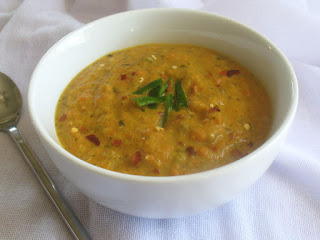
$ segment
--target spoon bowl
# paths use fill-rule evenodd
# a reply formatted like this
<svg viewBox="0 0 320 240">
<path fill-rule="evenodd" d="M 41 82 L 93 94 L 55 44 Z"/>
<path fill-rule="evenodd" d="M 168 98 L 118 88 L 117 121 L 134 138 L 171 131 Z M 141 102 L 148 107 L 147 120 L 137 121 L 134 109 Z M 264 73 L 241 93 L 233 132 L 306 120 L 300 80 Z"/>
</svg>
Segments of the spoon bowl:
<svg viewBox="0 0 320 240">
<path fill-rule="evenodd" d="M 88 234 L 66 201 L 65 201 L 38 159 L 36 155 L 35 155 L 25 139 L 21 134 L 16 126 L 20 117 L 22 105 L 22 98 L 19 89 L 11 79 L 5 74 L 0 72 L 0 130 L 9 134 L 17 144 L 31 168 L 37 177 L 40 183 L 59 212 L 68 227 L 75 238 L 76 239 L 90 239 Z"/>
<path fill-rule="evenodd" d="M 19 121 L 20 113 L 22 105 L 22 98 L 19 90 L 12 80 L 6 75 L 0 72 L 0 129 L 5 130 L 9 128 L 7 127 L 14 126 Z"/>
</svg>

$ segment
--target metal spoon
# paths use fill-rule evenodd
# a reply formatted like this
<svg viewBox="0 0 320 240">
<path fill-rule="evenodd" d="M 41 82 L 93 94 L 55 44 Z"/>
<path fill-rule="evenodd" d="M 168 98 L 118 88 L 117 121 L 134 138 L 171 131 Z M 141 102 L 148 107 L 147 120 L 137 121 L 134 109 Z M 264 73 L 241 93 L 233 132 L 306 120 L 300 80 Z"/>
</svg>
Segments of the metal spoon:
<svg viewBox="0 0 320 240">
<path fill-rule="evenodd" d="M 63 198 L 38 159 L 24 138 L 20 133 L 16 126 L 20 117 L 20 115 L 22 104 L 22 98 L 19 90 L 13 81 L 6 75 L 0 72 L 0 130 L 9 134 L 18 145 L 29 165 L 37 177 L 40 183 L 59 212 L 69 229 L 76 239 L 91 239 L 89 235 L 76 216 L 68 204 Z"/>
</svg>

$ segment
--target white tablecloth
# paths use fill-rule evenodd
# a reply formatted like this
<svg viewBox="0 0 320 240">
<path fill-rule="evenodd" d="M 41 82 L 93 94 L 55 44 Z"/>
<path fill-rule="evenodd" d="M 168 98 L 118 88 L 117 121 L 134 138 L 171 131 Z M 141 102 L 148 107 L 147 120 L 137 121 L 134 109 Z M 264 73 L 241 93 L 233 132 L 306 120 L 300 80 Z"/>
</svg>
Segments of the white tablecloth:
<svg viewBox="0 0 320 240">
<path fill-rule="evenodd" d="M 67 200 L 72 206 L 81 221 L 94 239 L 133 239 L 137 240 L 164 239 L 228 239 L 232 240 L 275 239 L 301 240 L 320 239 L 320 85 L 320 0 L 244 0 L 240 1 L 228 0 L 174 0 L 152 0 L 148 1 L 136 0 L 119 1 L 105 0 L 0 0 L 0 70 L 13 78 L 22 92 L 24 104 L 21 120 L 18 126 Z M 27 90 L 31 74 L 42 55 L 57 41 L 71 31 L 92 20 L 117 12 L 147 7 L 184 7 L 204 10 L 227 16 L 249 25 L 268 37 L 284 52 L 291 62 L 297 75 L 300 89 L 300 96 L 297 114 L 285 144 L 272 166 L 260 180 L 246 191 L 237 196 L 233 201 L 218 208 L 198 215 L 177 219 L 162 220 L 138 218 L 115 212 L 92 201 L 82 194 L 59 173 L 44 150 L 31 124 L 27 108 Z M 0 132 L 0 239 L 72 239 L 71 235 L 25 162 L 17 148 L 6 134 Z"/>
</svg>

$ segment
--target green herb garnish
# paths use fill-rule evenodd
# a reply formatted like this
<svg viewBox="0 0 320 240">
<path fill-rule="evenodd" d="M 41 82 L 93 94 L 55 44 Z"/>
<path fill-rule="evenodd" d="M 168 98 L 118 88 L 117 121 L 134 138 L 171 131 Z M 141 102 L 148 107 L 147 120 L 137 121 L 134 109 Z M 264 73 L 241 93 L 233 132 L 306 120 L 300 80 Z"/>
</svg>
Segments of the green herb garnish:
<svg viewBox="0 0 320 240">
<path fill-rule="evenodd" d="M 134 98 L 133 97 L 134 102 L 135 100 L 137 104 L 139 107 L 145 106 L 151 104 L 156 104 L 161 103 L 165 101 L 165 97 L 158 97 L 142 96 L 144 97 Z"/>
<path fill-rule="evenodd" d="M 178 106 L 184 107 L 188 107 L 188 103 L 186 98 L 185 91 L 184 91 L 182 86 L 181 81 L 179 81 L 175 83 L 175 86 L 176 98 Z"/>
<path fill-rule="evenodd" d="M 181 81 L 177 81 L 175 84 L 175 95 L 170 94 L 166 95 L 166 91 L 172 83 L 172 79 L 169 79 L 164 85 L 161 78 L 153 81 L 137 90 L 132 94 L 141 94 L 149 90 L 148 96 L 144 96 L 133 99 L 139 107 L 147 106 L 152 109 L 156 109 L 159 103 L 165 103 L 165 111 L 160 122 L 159 123 L 159 127 L 164 128 L 168 118 L 169 113 L 173 108 L 176 112 L 180 110 L 180 107 L 188 107 L 188 104 L 185 92 L 182 86 Z"/>
<path fill-rule="evenodd" d="M 173 102 L 172 107 L 174 111 L 178 112 L 180 109 L 177 98 L 176 94 L 173 98 Z"/>
<path fill-rule="evenodd" d="M 160 96 L 159 92 L 161 88 L 162 87 L 158 86 L 156 87 L 149 92 L 148 96 L 153 97 L 158 97 Z M 156 109 L 157 108 L 157 104 L 153 103 L 155 104 L 149 104 L 148 107 L 152 109 Z"/>
<path fill-rule="evenodd" d="M 173 97 L 171 93 L 170 95 L 165 96 L 165 102 L 164 100 L 165 106 L 165 111 L 163 116 L 159 124 L 159 127 L 164 128 L 170 111 L 172 108 Z"/>
<path fill-rule="evenodd" d="M 151 90 L 159 86 L 163 83 L 161 78 L 158 79 L 153 81 L 141 88 L 134 92 L 132 93 L 138 95 L 139 95 L 143 93 L 148 90 Z"/>
<path fill-rule="evenodd" d="M 165 92 L 169 85 L 169 83 L 167 82 L 171 81 L 169 79 L 166 83 L 161 86 L 158 86 L 153 89 L 149 92 L 148 96 L 155 97 L 159 97 L 163 96 L 164 92 Z M 157 104 L 149 104 L 148 107 L 152 109 L 156 109 L 157 108 Z"/>
<path fill-rule="evenodd" d="M 171 79 L 170 79 L 162 86 L 161 87 L 159 91 L 159 95 L 157 96 L 162 96 L 167 89 L 169 85 L 169 80 L 171 83 Z"/>
</svg>

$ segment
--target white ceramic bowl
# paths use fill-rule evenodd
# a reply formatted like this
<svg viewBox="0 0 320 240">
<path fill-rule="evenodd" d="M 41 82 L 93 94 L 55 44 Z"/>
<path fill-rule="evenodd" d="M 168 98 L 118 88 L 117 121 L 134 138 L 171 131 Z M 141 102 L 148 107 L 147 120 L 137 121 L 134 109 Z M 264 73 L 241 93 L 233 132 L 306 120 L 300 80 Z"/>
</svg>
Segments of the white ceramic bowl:
<svg viewBox="0 0 320 240">
<path fill-rule="evenodd" d="M 106 17 L 91 23 L 69 34 L 53 46 L 43 57 L 34 71 L 29 88 L 28 101 L 32 121 L 43 145 L 62 174 L 84 193 L 95 201 L 117 211 L 137 216 L 153 218 L 169 218 L 190 215 L 214 208 L 229 201 L 236 195 L 254 183 L 268 168 L 273 161 L 279 150 L 296 111 L 298 95 L 297 81 L 293 70 L 288 61 L 278 48 L 264 37 L 250 28 L 227 18 L 203 12 L 178 9 L 149 9 L 126 12 Z M 128 175 L 107 170 L 97 167 L 79 159 L 69 153 L 60 146 L 55 130 L 54 119 L 55 109 L 59 96 L 70 81 L 78 72 L 97 59 L 106 54 L 113 51 L 136 45 L 155 42 L 160 43 L 187 43 L 212 48 L 237 60 L 251 70 L 262 82 L 268 91 L 272 101 L 274 113 L 274 119 L 270 138 L 260 147 L 252 153 L 228 165 L 212 170 L 190 175 L 167 177 L 152 177 Z"/>
</svg>

